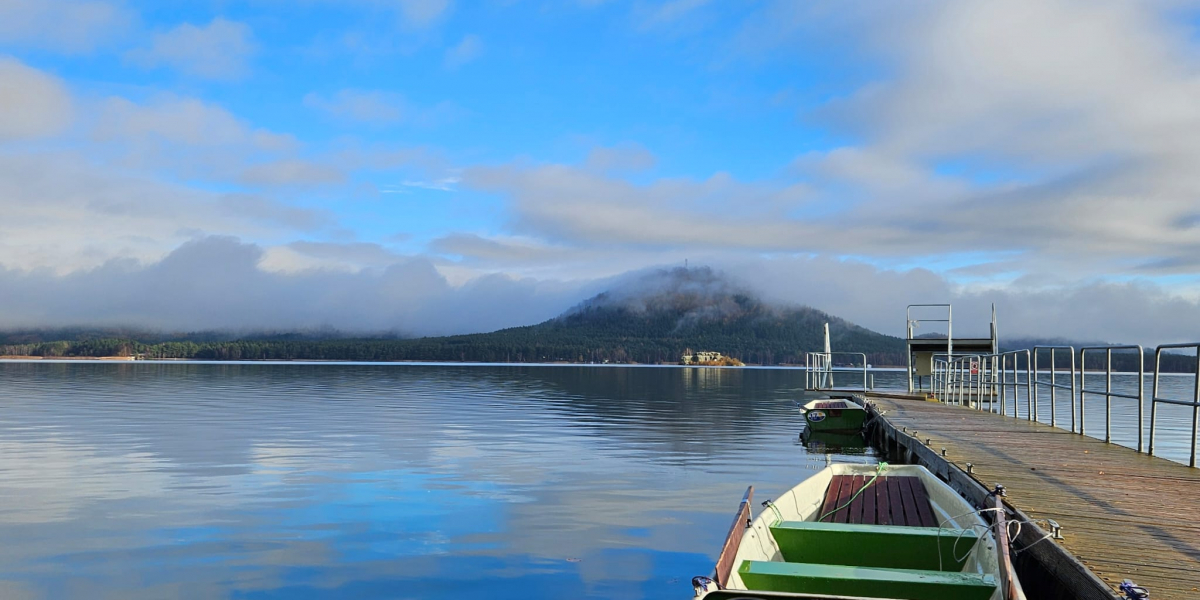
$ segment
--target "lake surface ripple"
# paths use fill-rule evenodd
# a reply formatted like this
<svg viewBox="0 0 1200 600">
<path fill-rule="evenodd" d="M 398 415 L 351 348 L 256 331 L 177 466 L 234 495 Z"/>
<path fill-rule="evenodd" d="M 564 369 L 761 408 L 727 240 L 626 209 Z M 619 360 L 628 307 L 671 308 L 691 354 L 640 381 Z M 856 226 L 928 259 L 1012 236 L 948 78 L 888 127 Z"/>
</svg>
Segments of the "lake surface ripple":
<svg viewBox="0 0 1200 600">
<path fill-rule="evenodd" d="M 773 497 L 826 465 L 825 448 L 798 443 L 801 421 L 791 401 L 803 399 L 803 373 L 795 370 L 540 366 L 449 366 L 310 364 L 0 363 L 0 598 L 46 598 L 683 598 L 690 597 L 690 576 L 708 573 L 746 485 L 754 483 L 758 501 Z M 834 459 L 874 463 L 871 452 L 849 450 Z"/>
</svg>

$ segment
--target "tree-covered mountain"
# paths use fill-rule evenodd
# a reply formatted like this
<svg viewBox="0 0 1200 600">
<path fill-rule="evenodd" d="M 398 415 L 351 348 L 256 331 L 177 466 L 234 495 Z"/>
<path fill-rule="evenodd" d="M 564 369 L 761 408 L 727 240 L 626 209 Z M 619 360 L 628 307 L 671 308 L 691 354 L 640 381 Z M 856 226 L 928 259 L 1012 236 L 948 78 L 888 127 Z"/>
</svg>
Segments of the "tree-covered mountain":
<svg viewBox="0 0 1200 600">
<path fill-rule="evenodd" d="M 823 325 L 829 322 L 834 350 L 864 352 L 873 365 L 903 364 L 904 343 L 901 339 L 877 333 L 814 309 L 800 306 L 782 307 L 769 305 L 708 268 L 656 271 L 627 281 L 543 323 L 486 333 L 411 339 L 368 338 L 334 338 L 326 331 L 319 338 L 284 334 L 261 335 L 230 339 L 211 333 L 182 336 L 144 335 L 102 335 L 94 330 L 74 339 L 45 340 L 30 332 L 0 340 L 0 355 L 64 356 L 143 355 L 148 358 L 245 359 L 302 359 L 380 361 L 403 360 L 505 362 L 619 362 L 654 363 L 677 362 L 687 349 L 716 351 L 752 364 L 802 363 L 805 352 L 823 348 Z"/>
<path fill-rule="evenodd" d="M 607 355 L 583 356 L 583 360 L 606 360 L 644 362 L 676 362 L 686 349 L 717 351 L 752 364 L 801 363 L 805 352 L 823 348 L 823 325 L 829 322 L 833 349 L 868 353 L 868 361 L 878 364 L 898 364 L 903 361 L 904 343 L 900 338 L 885 336 L 809 307 L 782 307 L 769 305 L 708 269 L 691 269 L 678 269 L 656 273 L 618 289 L 595 296 L 554 319 L 536 325 L 505 330 L 488 335 L 501 335 L 513 340 L 537 339 L 553 347 L 562 347 L 565 358 L 567 349 L 579 346 L 579 341 L 587 341 L 586 347 L 608 350 Z"/>
</svg>

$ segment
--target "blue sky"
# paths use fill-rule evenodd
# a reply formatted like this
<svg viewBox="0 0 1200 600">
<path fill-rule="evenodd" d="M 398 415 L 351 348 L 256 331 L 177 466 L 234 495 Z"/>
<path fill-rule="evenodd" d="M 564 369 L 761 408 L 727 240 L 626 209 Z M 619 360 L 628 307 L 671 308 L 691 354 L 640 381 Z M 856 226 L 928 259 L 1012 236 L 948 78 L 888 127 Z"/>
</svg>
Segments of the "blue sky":
<svg viewBox="0 0 1200 600">
<path fill-rule="evenodd" d="M 781 54 L 742 48 L 734 41 L 743 20 L 755 14 L 753 5 L 679 6 L 676 16 L 668 7 L 619 3 L 480 3 L 461 6 L 429 2 L 429 17 L 407 18 L 399 3 L 312 3 L 196 4 L 190 6 L 124 5 L 126 40 L 100 44 L 92 52 L 63 54 L 53 47 L 32 48 L 16 54 L 29 65 L 58 75 L 82 96 L 119 96 L 145 102 L 165 93 L 203 100 L 263 129 L 290 134 L 316 152 L 350 138 L 359 144 L 428 149 L 448 164 L 446 172 L 421 172 L 417 169 L 359 170 L 349 180 L 384 190 L 403 188 L 405 196 L 363 206 L 361 190 L 327 195 L 291 191 L 289 202 L 332 209 L 361 241 L 385 242 L 399 231 L 426 238 L 453 228 L 501 234 L 505 224 L 494 198 L 457 189 L 454 195 L 403 184 L 454 178 L 452 165 L 523 160 L 562 163 L 581 163 L 594 147 L 635 144 L 654 156 L 655 168 L 641 178 L 674 177 L 702 179 L 719 172 L 747 181 L 776 177 L 799 153 L 833 148 L 838 135 L 800 113 L 859 86 L 870 71 L 819 43 Z M 131 58 L 156 36 L 181 36 L 180 27 L 194 27 L 231 53 L 229 63 L 206 68 L 203 53 L 172 66 Z M 236 26 L 243 49 L 234 52 L 216 30 Z M 364 104 L 362 115 L 338 114 L 352 98 Z M 219 182 L 182 179 L 182 183 L 233 190 Z"/>
<path fill-rule="evenodd" d="M 114 0 L 9 0 L 0 8 L 0 209 L 0 273 L 17 308 L 0 325 L 145 321 L 161 327 L 239 326 L 396 328 L 429 333 L 495 328 L 543 318 L 635 271 L 683 263 L 712 265 L 775 300 L 811 304 L 885 330 L 906 301 L 998 302 L 1044 329 L 1030 306 L 1079 294 L 1138 298 L 1161 309 L 1135 330 L 1162 326 L 1197 307 L 1200 276 L 1200 186 L 1191 167 L 1200 155 L 1200 66 L 1193 5 L 1055 1 L 995 4 L 747 1 L 506 1 L 400 0 L 143 3 Z M 126 276 L 153 290 L 169 276 L 216 288 L 260 289 L 260 300 L 293 293 L 275 316 L 234 303 L 209 308 L 199 319 L 129 297 Z M 888 291 L 889 306 L 862 302 L 848 271 Z M 90 310 L 69 310 L 49 300 L 75 295 L 104 299 Z M 498 288 L 523 299 L 512 311 L 472 310 L 498 301 Z M 373 299 L 371 307 L 329 288 L 332 277 Z M 1081 320 L 1061 334 L 1088 333 L 1106 324 Z M 456 316 L 446 306 L 492 315 L 478 320 Z"/>
</svg>

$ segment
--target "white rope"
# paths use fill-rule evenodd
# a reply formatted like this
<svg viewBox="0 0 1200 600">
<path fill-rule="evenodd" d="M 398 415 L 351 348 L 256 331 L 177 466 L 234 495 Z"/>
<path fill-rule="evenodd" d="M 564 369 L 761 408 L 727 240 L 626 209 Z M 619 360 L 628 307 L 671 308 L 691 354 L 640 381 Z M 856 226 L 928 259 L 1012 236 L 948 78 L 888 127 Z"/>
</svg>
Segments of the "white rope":
<svg viewBox="0 0 1200 600">
<path fill-rule="evenodd" d="M 977 516 L 985 512 L 997 511 L 1003 509 L 995 508 L 986 508 L 950 517 L 940 522 L 938 528 L 937 540 L 938 560 L 938 567 L 939 571 L 943 569 L 943 563 L 942 548 L 940 542 L 940 538 L 942 529 L 946 529 L 945 525 L 953 521 L 957 524 L 958 519 L 974 515 Z M 955 559 L 956 564 L 966 560 L 977 545 L 979 538 L 976 539 L 976 543 L 971 546 L 966 555 L 960 559 L 957 555 L 957 547 L 963 535 L 968 531 L 974 531 L 976 527 L 983 527 L 985 532 L 989 529 L 986 525 L 980 524 L 972 524 L 971 526 L 960 530 L 955 542 L 952 546 L 952 555 Z"/>
</svg>

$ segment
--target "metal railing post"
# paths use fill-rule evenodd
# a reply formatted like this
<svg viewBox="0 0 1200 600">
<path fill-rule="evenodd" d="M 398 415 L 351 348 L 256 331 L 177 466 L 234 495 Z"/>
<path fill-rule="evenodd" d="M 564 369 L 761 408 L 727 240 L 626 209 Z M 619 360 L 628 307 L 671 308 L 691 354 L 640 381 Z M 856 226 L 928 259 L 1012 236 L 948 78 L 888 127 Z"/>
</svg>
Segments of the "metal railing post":
<svg viewBox="0 0 1200 600">
<path fill-rule="evenodd" d="M 1056 426 L 1056 392 L 1057 388 L 1056 383 L 1056 361 L 1055 350 L 1052 349 L 1050 354 L 1051 368 L 1051 379 L 1050 383 L 1051 389 L 1051 427 Z"/>
<path fill-rule="evenodd" d="M 958 360 L 958 403 L 961 406 L 965 405 L 967 401 L 968 378 L 969 372 L 967 362 L 964 358 Z"/>
<path fill-rule="evenodd" d="M 1086 410 L 1086 393 L 1101 394 L 1105 397 L 1105 442 L 1112 443 L 1112 398 L 1122 398 L 1134 400 L 1138 403 L 1137 450 L 1143 452 L 1145 397 L 1145 387 L 1144 383 L 1145 369 L 1143 348 L 1139 345 L 1126 345 L 1122 346 L 1102 346 L 1081 348 L 1079 356 L 1080 404 L 1081 433 L 1083 433 Z M 1114 351 L 1136 351 L 1138 364 L 1136 393 L 1130 394 L 1113 391 L 1113 361 L 1112 356 Z M 1087 388 L 1086 383 L 1087 364 L 1086 359 L 1087 353 L 1096 351 L 1105 351 L 1105 387 L 1103 391 Z"/>
<path fill-rule="evenodd" d="M 1137 392 L 1138 412 L 1138 435 L 1137 448 L 1139 452 L 1143 451 L 1144 425 L 1145 397 L 1145 370 L 1144 351 L 1141 345 L 1136 346 L 1138 353 L 1137 359 L 1138 367 Z"/>
<path fill-rule="evenodd" d="M 1105 396 L 1106 402 L 1105 429 L 1105 441 L 1111 444 L 1111 404 L 1112 376 L 1112 348 L 1106 349 L 1106 392 Z M 1086 388 L 1083 384 L 1082 375 L 1081 376 L 1081 410 L 1083 410 L 1083 394 Z M 1081 360 L 1083 372 L 1086 372 L 1086 364 L 1081 354 Z"/>
<path fill-rule="evenodd" d="M 1032 359 L 1028 350 L 1026 352 L 1026 370 L 1027 408 L 1027 420 L 1036 420 L 1037 408 L 1036 384 L 1034 380 L 1035 368 L 1034 358 Z"/>
<path fill-rule="evenodd" d="M 1040 377 L 1038 374 L 1038 354 L 1037 347 L 1034 347 L 1032 354 L 1032 361 L 1031 374 L 1035 378 L 1028 381 L 1033 393 L 1033 411 L 1031 420 L 1038 421 L 1040 397 L 1039 399 L 1038 380 Z"/>
<path fill-rule="evenodd" d="M 1169 344 L 1157 346 L 1155 353 L 1155 365 L 1153 389 L 1151 397 L 1151 420 L 1149 442 L 1149 454 L 1153 455 L 1157 420 L 1157 405 L 1161 403 L 1192 407 L 1192 431 L 1190 443 L 1189 467 L 1196 467 L 1197 449 L 1197 439 L 1200 434 L 1200 343 L 1189 343 L 1187 344 Z M 1162 352 L 1167 349 L 1194 349 L 1196 353 L 1193 389 L 1193 396 L 1191 401 L 1186 401 L 1164 398 L 1159 395 Z"/>
<path fill-rule="evenodd" d="M 1076 386 L 1077 382 L 1076 373 L 1076 354 L 1073 348 L 1070 351 L 1070 366 L 1071 388 L 1071 402 L 1072 424 L 1072 432 L 1075 432 L 1075 406 L 1078 388 Z M 1082 400 L 1080 400 L 1079 429 L 1078 433 L 1082 435 L 1084 423 Z"/>
<path fill-rule="evenodd" d="M 1154 444 L 1155 440 L 1157 405 L 1157 399 L 1159 395 L 1160 367 L 1160 358 L 1162 349 L 1160 345 L 1155 352 L 1155 362 L 1151 398 L 1151 418 L 1148 445 L 1148 454 L 1153 457 L 1155 448 Z M 1199 373 L 1196 377 L 1200 377 Z"/>
<path fill-rule="evenodd" d="M 1001 355 L 1000 360 L 1000 381 L 1000 414 L 1006 416 L 1007 377 L 1007 355 Z"/>
</svg>

